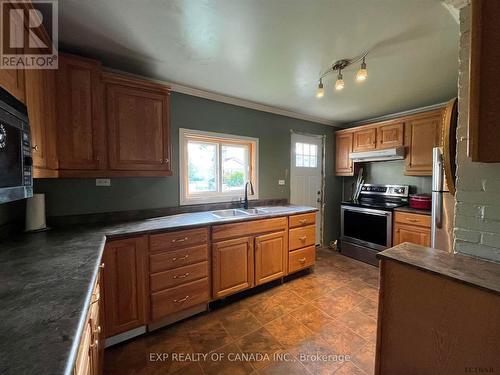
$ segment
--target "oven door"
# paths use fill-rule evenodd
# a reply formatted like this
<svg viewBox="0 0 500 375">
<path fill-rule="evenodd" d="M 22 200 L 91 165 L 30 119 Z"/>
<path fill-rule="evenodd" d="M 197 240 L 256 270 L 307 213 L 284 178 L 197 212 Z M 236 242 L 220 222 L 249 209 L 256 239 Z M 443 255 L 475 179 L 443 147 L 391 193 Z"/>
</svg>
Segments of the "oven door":
<svg viewBox="0 0 500 375">
<path fill-rule="evenodd" d="M 22 137 L 22 131 L 17 127 L 0 120 L 0 188 L 9 188 L 21 186 L 23 185 Z"/>
<path fill-rule="evenodd" d="M 380 251 L 392 246 L 392 212 L 374 209 L 341 205 L 341 240 L 350 242 Z"/>
</svg>

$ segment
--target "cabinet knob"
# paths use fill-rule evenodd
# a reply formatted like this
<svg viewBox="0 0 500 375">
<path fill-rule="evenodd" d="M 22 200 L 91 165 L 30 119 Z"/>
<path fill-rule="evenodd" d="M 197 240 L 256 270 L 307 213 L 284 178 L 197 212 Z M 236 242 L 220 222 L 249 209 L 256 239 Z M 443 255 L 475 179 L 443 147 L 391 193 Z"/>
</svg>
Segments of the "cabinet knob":
<svg viewBox="0 0 500 375">
<path fill-rule="evenodd" d="M 39 149 L 38 145 L 34 145 L 33 147 L 32 145 L 32 151 L 38 151 Z"/>
<path fill-rule="evenodd" d="M 307 236 L 301 236 L 303 237 L 299 237 L 299 239 L 301 242 L 305 242 L 307 238 Z"/>
<path fill-rule="evenodd" d="M 99 341 L 97 340 L 99 339 L 95 339 L 94 342 L 89 345 L 91 349 L 92 348 L 98 347 L 97 346 Z"/>
<path fill-rule="evenodd" d="M 304 264 L 306 260 L 305 256 L 304 258 L 301 258 L 297 260 L 302 264 Z"/>
<path fill-rule="evenodd" d="M 105 268 L 105 264 L 103 263 L 101 263 L 99 267 L 100 269 L 104 269 Z"/>
<path fill-rule="evenodd" d="M 94 330 L 94 332 L 93 330 L 94 334 L 100 334 L 102 330 L 101 326 L 97 326 Z"/>
</svg>

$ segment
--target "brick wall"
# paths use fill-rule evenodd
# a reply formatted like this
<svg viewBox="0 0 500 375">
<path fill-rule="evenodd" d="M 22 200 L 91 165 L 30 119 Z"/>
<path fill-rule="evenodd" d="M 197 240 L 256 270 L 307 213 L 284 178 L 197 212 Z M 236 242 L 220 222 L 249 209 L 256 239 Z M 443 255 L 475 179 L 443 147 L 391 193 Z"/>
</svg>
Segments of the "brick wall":
<svg viewBox="0 0 500 375">
<path fill-rule="evenodd" d="M 457 133 L 458 144 L 457 149 L 457 188 L 454 232 L 455 236 L 454 251 L 499 262 L 500 262 L 500 163 L 474 163 L 467 157 L 467 153 L 468 99 L 470 36 L 470 5 L 460 9 L 459 88 L 458 92 L 459 100 L 459 113 Z"/>
</svg>

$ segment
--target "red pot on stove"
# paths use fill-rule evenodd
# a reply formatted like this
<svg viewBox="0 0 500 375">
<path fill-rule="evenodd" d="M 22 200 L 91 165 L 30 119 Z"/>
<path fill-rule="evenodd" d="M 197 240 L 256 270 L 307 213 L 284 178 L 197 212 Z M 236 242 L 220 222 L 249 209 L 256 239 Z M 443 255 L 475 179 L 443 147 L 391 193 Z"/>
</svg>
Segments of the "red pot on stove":
<svg viewBox="0 0 500 375">
<path fill-rule="evenodd" d="M 431 210 L 432 204 L 432 196 L 429 194 L 418 194 L 414 195 L 410 195 L 409 202 L 409 206 L 412 208 L 426 210 Z"/>
</svg>

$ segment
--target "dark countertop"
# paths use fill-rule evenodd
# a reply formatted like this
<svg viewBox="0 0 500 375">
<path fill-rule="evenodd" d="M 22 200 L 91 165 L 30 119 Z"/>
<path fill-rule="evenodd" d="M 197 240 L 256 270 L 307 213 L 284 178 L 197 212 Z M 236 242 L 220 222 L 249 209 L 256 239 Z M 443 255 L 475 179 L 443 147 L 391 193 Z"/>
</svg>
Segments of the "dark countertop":
<svg viewBox="0 0 500 375">
<path fill-rule="evenodd" d="M 108 225 L 76 226 L 71 228 L 51 231 L 13 236 L 0 242 L 0 295 L 1 299 L 0 314 L 0 374 L 71 374 L 81 333 L 90 301 L 92 289 L 97 273 L 106 238 L 118 238 L 122 236 L 149 233 L 157 231 L 173 230 L 233 222 L 254 220 L 316 211 L 316 208 L 301 206 L 288 206 L 277 212 L 253 216 L 221 219 L 215 217 L 208 212 L 188 213 L 119 224 Z"/>
<path fill-rule="evenodd" d="M 404 206 L 402 207 L 398 207 L 394 209 L 396 211 L 412 213 L 417 214 L 427 215 L 431 215 L 431 210 L 425 210 L 412 208 L 408 206 Z"/>
<path fill-rule="evenodd" d="M 477 287 L 498 293 L 500 293 L 500 263 L 492 262 L 464 255 L 451 253 L 410 243 L 403 243 L 381 252 L 376 256 L 380 259 L 390 259 L 449 278 Z"/>
</svg>

